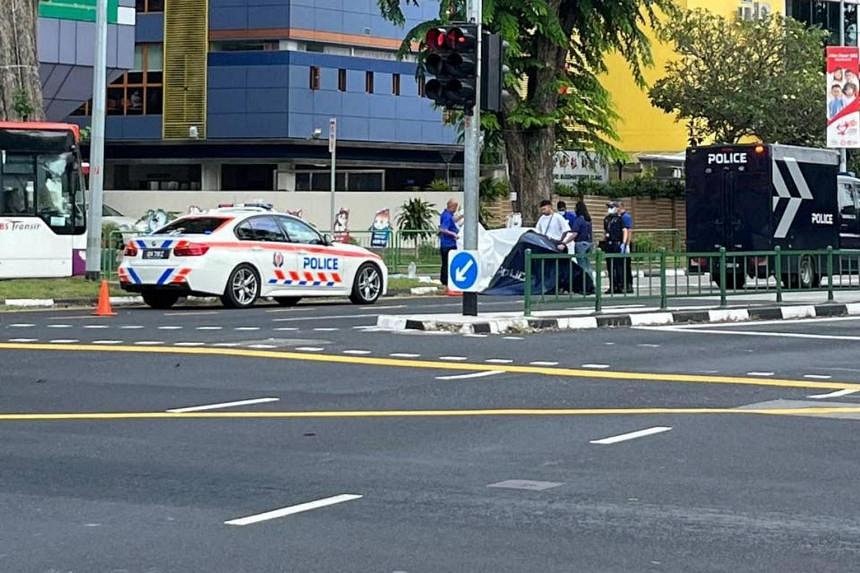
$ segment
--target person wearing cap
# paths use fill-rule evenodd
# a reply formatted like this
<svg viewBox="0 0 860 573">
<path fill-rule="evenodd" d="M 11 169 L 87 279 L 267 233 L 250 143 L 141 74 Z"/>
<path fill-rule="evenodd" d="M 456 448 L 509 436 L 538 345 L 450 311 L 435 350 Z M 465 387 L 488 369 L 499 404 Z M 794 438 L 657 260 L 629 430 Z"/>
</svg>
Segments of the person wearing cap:
<svg viewBox="0 0 860 573">
<path fill-rule="evenodd" d="M 612 201 L 607 203 L 607 215 L 604 219 L 605 241 L 605 251 L 609 254 L 621 254 L 625 236 L 622 218 L 618 211 L 618 202 Z M 607 258 L 607 269 L 610 285 L 605 294 L 620 294 L 625 291 L 624 284 L 625 272 L 624 259 L 619 257 Z"/>
<path fill-rule="evenodd" d="M 625 270 L 625 285 L 627 293 L 633 293 L 632 260 L 630 256 L 632 246 L 633 226 L 633 219 L 631 214 L 627 210 L 623 201 L 618 201 L 618 214 L 621 216 L 623 228 L 623 235 L 621 253 L 628 255 L 624 260 Z"/>
</svg>

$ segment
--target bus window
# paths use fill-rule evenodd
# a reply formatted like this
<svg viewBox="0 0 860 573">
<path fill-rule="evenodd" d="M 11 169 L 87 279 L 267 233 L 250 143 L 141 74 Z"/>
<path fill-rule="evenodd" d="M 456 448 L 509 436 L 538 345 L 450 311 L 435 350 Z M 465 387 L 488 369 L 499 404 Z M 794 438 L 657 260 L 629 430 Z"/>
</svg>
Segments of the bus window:
<svg viewBox="0 0 860 573">
<path fill-rule="evenodd" d="M 38 169 L 37 178 L 39 189 L 36 203 L 37 215 L 58 234 L 69 234 L 73 232 L 73 208 L 75 200 L 74 186 L 67 166 L 73 161 L 72 154 L 66 153 L 37 155 L 37 162 Z"/>
<path fill-rule="evenodd" d="M 2 164 L 2 205 L 2 215 L 35 215 L 34 205 L 35 171 L 32 156 L 7 154 L 5 163 Z"/>
</svg>

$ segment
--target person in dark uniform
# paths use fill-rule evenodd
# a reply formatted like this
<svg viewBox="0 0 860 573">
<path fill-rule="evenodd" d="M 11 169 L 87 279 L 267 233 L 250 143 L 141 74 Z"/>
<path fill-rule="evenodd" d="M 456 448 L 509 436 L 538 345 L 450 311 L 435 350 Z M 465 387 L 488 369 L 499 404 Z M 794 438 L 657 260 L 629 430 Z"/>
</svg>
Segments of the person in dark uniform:
<svg viewBox="0 0 860 573">
<path fill-rule="evenodd" d="M 632 261 L 630 254 L 632 250 L 633 220 L 632 216 L 625 206 L 624 201 L 618 201 L 618 213 L 622 220 L 624 232 L 622 242 L 621 252 L 627 255 L 624 260 L 625 272 L 625 285 L 627 293 L 634 293 L 632 269 Z"/>
<path fill-rule="evenodd" d="M 622 218 L 618 211 L 618 204 L 610 201 L 607 205 L 607 215 L 604 219 L 605 241 L 605 251 L 609 254 L 621 254 L 624 236 L 624 228 Z M 607 258 L 607 269 L 610 284 L 606 294 L 610 294 L 614 293 L 619 294 L 624 293 L 624 289 L 625 267 L 623 258 Z"/>
</svg>

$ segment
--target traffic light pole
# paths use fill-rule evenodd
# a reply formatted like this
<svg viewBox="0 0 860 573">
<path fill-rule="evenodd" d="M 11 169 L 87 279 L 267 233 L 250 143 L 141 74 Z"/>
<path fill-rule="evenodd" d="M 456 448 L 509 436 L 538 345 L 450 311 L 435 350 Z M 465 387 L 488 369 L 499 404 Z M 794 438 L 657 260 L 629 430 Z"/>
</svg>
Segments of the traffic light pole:
<svg viewBox="0 0 860 573">
<path fill-rule="evenodd" d="M 481 0 L 467 0 L 467 19 L 478 26 L 478 30 L 476 34 L 477 50 L 476 64 L 478 81 L 476 81 L 475 105 L 470 116 L 467 112 L 465 120 L 464 165 L 464 246 L 466 250 L 476 250 L 478 246 L 479 184 L 480 172 L 480 137 L 481 131 L 480 127 L 481 99 L 480 89 L 481 65 L 481 29 L 482 7 Z M 463 316 L 478 316 L 478 302 L 477 293 L 463 293 Z"/>
<path fill-rule="evenodd" d="M 90 176 L 89 181 L 91 191 L 89 205 L 85 276 L 88 280 L 99 280 L 101 273 L 101 237 L 103 198 L 104 164 L 104 142 L 106 87 L 107 19 L 107 0 L 98 0 L 96 7 L 96 38 L 93 77 L 93 101 L 90 154 Z"/>
</svg>

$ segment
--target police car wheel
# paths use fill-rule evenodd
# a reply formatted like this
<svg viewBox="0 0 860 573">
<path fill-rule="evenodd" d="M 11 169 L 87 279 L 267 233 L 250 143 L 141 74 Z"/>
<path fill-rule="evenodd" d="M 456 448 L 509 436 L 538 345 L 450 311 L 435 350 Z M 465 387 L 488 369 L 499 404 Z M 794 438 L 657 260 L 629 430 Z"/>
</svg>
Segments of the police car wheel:
<svg viewBox="0 0 860 573">
<path fill-rule="evenodd" d="M 372 304 L 378 299 L 382 291 L 382 275 L 378 267 L 371 263 L 364 263 L 359 268 L 356 274 L 350 300 L 356 304 Z"/>
<path fill-rule="evenodd" d="M 146 305 L 154 309 L 169 309 L 178 301 L 179 295 L 175 293 L 165 292 L 144 291 L 141 295 Z"/>
<path fill-rule="evenodd" d="M 275 297 L 274 299 L 280 306 L 289 307 L 295 306 L 301 299 L 301 297 Z"/>
<path fill-rule="evenodd" d="M 246 308 L 250 307 L 254 304 L 260 293 L 260 279 L 256 270 L 250 264 L 240 264 L 231 273 L 229 277 L 225 288 L 225 292 L 221 299 L 224 306 L 231 308 Z"/>
</svg>

